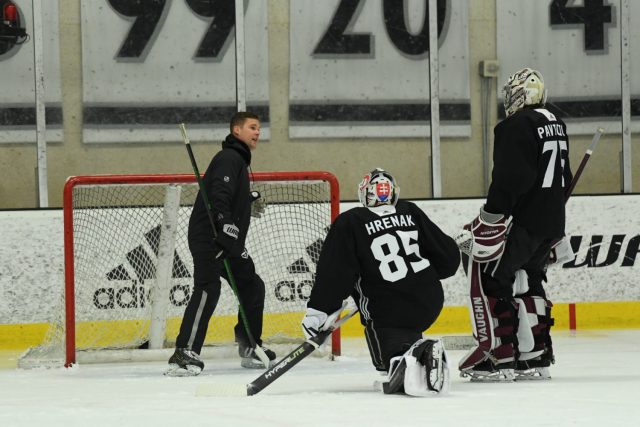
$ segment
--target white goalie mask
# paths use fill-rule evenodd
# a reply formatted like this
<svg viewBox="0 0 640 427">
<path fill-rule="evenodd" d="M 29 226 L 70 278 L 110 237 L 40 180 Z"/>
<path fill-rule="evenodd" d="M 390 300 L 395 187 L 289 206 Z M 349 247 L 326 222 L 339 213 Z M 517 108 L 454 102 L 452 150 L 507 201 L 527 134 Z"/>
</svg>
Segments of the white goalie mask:
<svg viewBox="0 0 640 427">
<path fill-rule="evenodd" d="M 380 168 L 376 168 L 364 177 L 358 188 L 359 201 L 366 207 L 375 207 L 383 205 L 390 205 L 395 206 L 398 200 L 400 188 L 397 185 L 392 175 Z"/>
<path fill-rule="evenodd" d="M 546 91 L 544 87 L 544 81 L 541 72 L 528 68 L 524 68 L 509 77 L 503 88 L 504 104 L 505 114 L 508 117 L 526 106 L 544 105 L 546 101 Z"/>
</svg>

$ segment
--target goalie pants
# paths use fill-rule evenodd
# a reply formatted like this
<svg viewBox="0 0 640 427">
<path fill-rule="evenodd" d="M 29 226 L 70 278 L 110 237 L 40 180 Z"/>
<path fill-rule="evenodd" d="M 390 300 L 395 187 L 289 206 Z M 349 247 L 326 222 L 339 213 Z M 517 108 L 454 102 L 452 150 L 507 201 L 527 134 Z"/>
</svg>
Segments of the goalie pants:
<svg viewBox="0 0 640 427">
<path fill-rule="evenodd" d="M 529 289 L 525 295 L 547 297 L 541 283 L 546 280 L 546 269 L 552 244 L 555 239 L 533 235 L 517 224 L 513 224 L 512 228 L 508 235 L 504 253 L 500 259 L 483 265 L 482 272 L 483 289 L 486 295 L 497 298 L 510 299 L 513 293 L 513 285 L 516 270 L 522 269 L 527 272 Z"/>
<path fill-rule="evenodd" d="M 368 321 L 365 327 L 365 335 L 371 358 L 373 364 L 378 371 L 388 371 L 391 358 L 403 355 L 414 343 L 422 338 L 422 332 L 400 328 L 384 327 L 377 327 L 374 321 Z"/>
<path fill-rule="evenodd" d="M 199 354 L 202 348 L 206 335 L 209 321 L 217 305 L 221 291 L 221 276 L 229 281 L 222 260 L 215 260 L 215 253 L 209 252 L 193 253 L 194 271 L 194 286 L 192 294 L 186 307 L 178 336 L 176 340 L 176 348 L 189 348 Z M 261 278 L 256 274 L 254 262 L 245 250 L 241 256 L 228 256 L 228 261 L 238 292 L 238 296 L 246 315 L 250 330 L 257 343 L 261 345 L 261 340 L 265 293 L 265 285 Z M 242 346 L 249 346 L 249 342 L 240 313 L 238 313 L 238 322 L 234 329 L 236 341 Z"/>
</svg>

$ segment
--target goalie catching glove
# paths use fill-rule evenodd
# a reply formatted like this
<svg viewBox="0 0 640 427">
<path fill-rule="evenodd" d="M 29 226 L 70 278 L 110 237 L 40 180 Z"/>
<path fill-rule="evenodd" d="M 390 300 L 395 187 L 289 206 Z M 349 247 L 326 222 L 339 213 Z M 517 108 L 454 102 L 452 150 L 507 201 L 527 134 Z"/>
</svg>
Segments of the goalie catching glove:
<svg viewBox="0 0 640 427">
<path fill-rule="evenodd" d="M 260 192 L 256 191 L 251 191 L 250 195 L 251 197 L 251 216 L 255 218 L 260 218 L 264 212 L 266 208 L 266 201 L 261 196 Z"/>
<path fill-rule="evenodd" d="M 326 313 L 308 306 L 305 316 L 302 321 L 302 328 L 306 338 L 307 339 L 313 338 L 320 332 L 331 329 L 338 319 L 346 304 L 345 304 L 336 311 L 329 315 Z"/>
<path fill-rule="evenodd" d="M 472 257 L 474 261 L 481 263 L 485 263 L 499 259 L 502 255 L 506 242 L 506 238 L 511 226 L 512 217 L 499 214 L 495 214 L 485 211 L 483 205 L 480 210 L 480 214 L 469 224 L 464 225 L 462 232 L 454 239 L 462 252 Z"/>
</svg>

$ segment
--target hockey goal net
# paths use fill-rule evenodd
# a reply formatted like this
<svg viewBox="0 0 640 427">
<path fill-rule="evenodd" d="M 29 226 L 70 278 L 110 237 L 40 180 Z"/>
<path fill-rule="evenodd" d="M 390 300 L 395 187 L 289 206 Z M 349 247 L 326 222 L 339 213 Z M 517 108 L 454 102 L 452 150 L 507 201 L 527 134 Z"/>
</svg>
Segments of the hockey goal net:
<svg viewBox="0 0 640 427">
<path fill-rule="evenodd" d="M 63 359 L 65 366 L 84 361 L 103 360 L 98 355 L 110 352 L 130 360 L 134 351 L 138 354 L 173 347 L 187 301 L 191 294 L 193 266 L 187 240 L 188 221 L 198 188 L 193 175 L 110 175 L 70 177 L 64 188 L 65 285 L 64 294 L 64 315 L 53 323 L 43 345 L 28 352 L 22 366 L 40 365 L 45 358 Z M 246 245 L 266 286 L 263 339 L 266 343 L 303 342 L 300 323 L 314 279 L 315 269 L 322 243 L 330 225 L 339 212 L 339 193 L 337 179 L 328 172 L 252 173 L 252 189 L 260 192 L 268 206 L 261 218 L 252 218 Z M 208 330 L 205 346 L 234 348 L 233 327 L 238 320 L 237 300 L 223 278 L 221 296 Z M 337 333 L 332 342 L 334 354 L 340 352 L 340 341 Z"/>
</svg>

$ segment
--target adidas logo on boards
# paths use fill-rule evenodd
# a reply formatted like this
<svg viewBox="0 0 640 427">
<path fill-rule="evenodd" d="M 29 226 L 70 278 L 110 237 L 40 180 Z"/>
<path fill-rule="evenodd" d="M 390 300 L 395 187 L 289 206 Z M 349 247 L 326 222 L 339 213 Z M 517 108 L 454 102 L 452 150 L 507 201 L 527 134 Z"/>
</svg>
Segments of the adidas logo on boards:
<svg viewBox="0 0 640 427">
<path fill-rule="evenodd" d="M 146 280 L 156 279 L 156 269 L 154 261 L 142 244 L 141 244 L 125 254 L 127 261 L 136 277 L 132 276 L 122 263 L 105 274 L 109 281 L 125 281 L 130 282 L 132 286 L 124 286 L 120 288 L 110 287 L 99 288 L 94 292 L 93 299 L 94 306 L 99 309 L 128 308 L 143 308 L 149 303 L 149 290 L 144 285 Z M 190 296 L 190 288 L 188 283 L 172 285 L 169 296 L 171 304 L 177 307 L 186 305 Z M 193 277 L 176 251 L 174 252 L 172 278 L 185 279 Z M 156 258 L 158 257 L 161 226 L 159 225 L 144 234 L 145 240 L 151 248 Z"/>
</svg>

